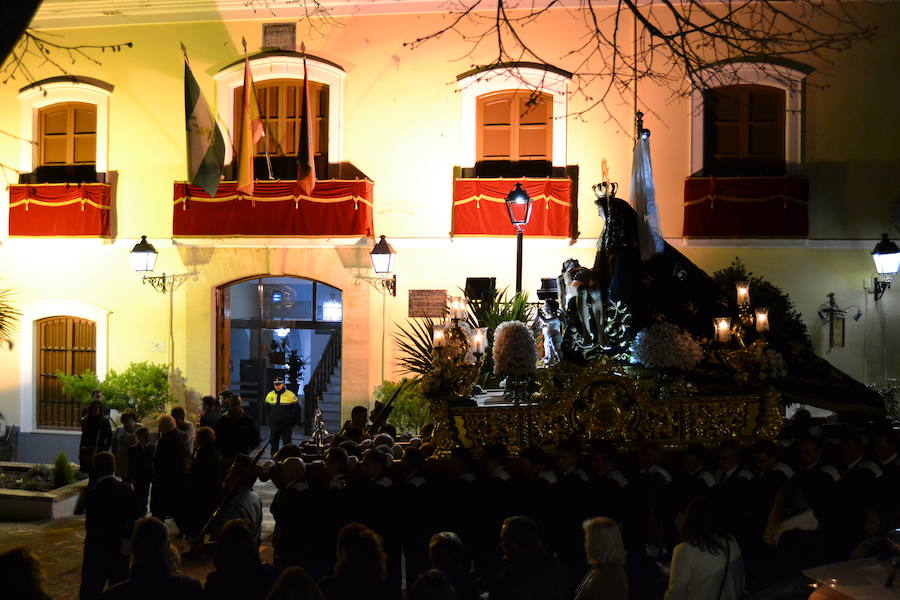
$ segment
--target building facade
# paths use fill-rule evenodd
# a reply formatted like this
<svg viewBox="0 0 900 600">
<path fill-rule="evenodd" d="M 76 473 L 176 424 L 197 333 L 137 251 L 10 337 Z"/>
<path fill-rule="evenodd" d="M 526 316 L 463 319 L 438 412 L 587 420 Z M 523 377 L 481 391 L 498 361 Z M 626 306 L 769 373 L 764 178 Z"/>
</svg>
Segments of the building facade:
<svg viewBox="0 0 900 600">
<path fill-rule="evenodd" d="M 590 266 L 602 226 L 591 187 L 599 181 L 604 160 L 621 197 L 628 198 L 633 144 L 633 107 L 624 103 L 584 113 L 592 87 L 576 89 L 569 72 L 530 65 L 472 73 L 471 65 L 488 59 L 446 35 L 412 50 L 403 43 L 441 28 L 449 18 L 438 3 L 336 4 L 330 18 L 304 19 L 297 5 L 204 0 L 177 6 L 138 2 L 45 2 L 31 25 L 72 45 L 133 45 L 66 64 L 68 78 L 51 64 L 34 61 L 30 81 L 7 81 L 0 89 L 0 159 L 11 186 L 2 193 L 9 207 L 0 218 L 0 287 L 14 290 L 13 303 L 22 312 L 13 347 L 0 353 L 0 411 L 22 430 L 22 452 L 34 455 L 73 442 L 78 410 L 66 406 L 53 380 L 56 372 L 123 370 L 131 362 L 173 363 L 182 382 L 177 400 L 190 402 L 228 386 L 257 401 L 274 376 L 299 367 L 296 384 L 307 384 L 325 352 L 340 353 L 327 378 L 345 417 L 355 404 L 367 404 L 382 378 L 399 379 L 391 335 L 408 318 L 410 290 L 458 290 L 468 277 L 495 277 L 500 288 L 514 284 L 516 247 L 512 226 L 497 219 L 503 194 L 490 181 L 531 177 L 537 223 L 525 233 L 523 286 L 534 293 L 543 277 L 555 277 L 568 257 Z M 752 271 L 787 291 L 806 321 L 816 352 L 865 383 L 883 383 L 900 374 L 900 290 L 888 291 L 877 303 L 866 290 L 875 275 L 870 253 L 883 231 L 896 238 L 900 151 L 892 139 L 900 119 L 889 107 L 900 93 L 900 79 L 891 75 L 900 47 L 900 9 L 884 6 L 866 13 L 881 26 L 874 40 L 841 53 L 830 64 L 810 56 L 785 65 L 740 64 L 742 83 L 674 99 L 669 89 L 650 82 L 639 85 L 640 106 L 647 115 L 662 231 L 667 241 L 708 272 L 728 266 L 736 256 Z M 346 214 L 323 202 L 319 221 L 300 213 L 306 206 L 274 208 L 263 199 L 241 198 L 220 206 L 175 186 L 187 178 L 181 43 L 203 93 L 219 117 L 230 161 L 243 77 L 242 37 L 246 39 L 275 179 L 292 179 L 298 134 L 304 58 L 295 47 L 305 43 L 318 176 L 354 190 L 340 197 Z M 176 275 L 178 286 L 164 296 L 142 281 L 129 264 L 129 251 L 145 235 L 160 253 L 154 274 Z M 396 250 L 397 297 L 383 294 L 368 259 L 376 235 L 385 235 Z M 541 22 L 541 45 L 550 56 L 566 55 L 569 12 L 560 8 Z M 863 318 L 846 321 L 840 346 L 816 312 L 832 292 L 840 306 L 859 305 Z M 295 49 L 268 47 L 294 33 Z M 263 180 L 267 169 L 260 145 L 255 172 Z M 294 235 L 288 221 L 312 227 Z M 291 366 L 291 351 L 305 364 Z"/>
</svg>

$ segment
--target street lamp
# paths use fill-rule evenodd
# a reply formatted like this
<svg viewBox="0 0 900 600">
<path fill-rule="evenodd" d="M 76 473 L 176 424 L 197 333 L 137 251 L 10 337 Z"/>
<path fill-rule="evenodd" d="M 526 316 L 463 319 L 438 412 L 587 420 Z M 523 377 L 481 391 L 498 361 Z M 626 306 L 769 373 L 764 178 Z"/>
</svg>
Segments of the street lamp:
<svg viewBox="0 0 900 600">
<path fill-rule="evenodd" d="M 382 287 L 392 296 L 396 297 L 396 274 L 391 275 L 393 268 L 393 261 L 396 253 L 390 244 L 386 241 L 386 237 L 383 234 L 372 250 L 370 256 L 374 271 L 380 276 Z"/>
<path fill-rule="evenodd" d="M 152 272 L 155 266 L 158 253 L 152 244 L 148 242 L 146 236 L 142 235 L 139 243 L 134 246 L 130 253 L 130 258 L 131 264 L 134 270 L 139 273 L 143 273 Z"/>
<path fill-rule="evenodd" d="M 880 281 L 877 276 L 874 279 L 874 287 L 873 292 L 875 301 L 879 300 L 886 290 L 891 287 L 892 278 L 900 269 L 900 248 L 892 241 L 888 237 L 887 233 L 883 233 L 881 239 L 875 247 L 871 254 L 875 263 L 876 269 L 883 279 Z"/>
<path fill-rule="evenodd" d="M 517 182 L 514 189 L 507 196 L 505 201 L 510 221 L 516 231 L 517 243 L 516 289 L 517 295 L 522 289 L 522 263 L 523 241 L 524 231 L 530 219 L 532 210 L 532 199 L 523 188 L 521 182 Z"/>
</svg>

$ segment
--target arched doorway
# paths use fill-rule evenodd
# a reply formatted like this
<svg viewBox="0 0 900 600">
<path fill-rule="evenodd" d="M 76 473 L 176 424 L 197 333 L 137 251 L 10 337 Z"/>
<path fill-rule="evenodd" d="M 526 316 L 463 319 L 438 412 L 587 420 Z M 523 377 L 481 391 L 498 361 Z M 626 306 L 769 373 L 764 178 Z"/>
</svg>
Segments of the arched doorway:
<svg viewBox="0 0 900 600">
<path fill-rule="evenodd" d="M 283 377 L 288 388 L 301 396 L 312 378 L 329 381 L 339 368 L 342 313 L 342 290 L 319 281 L 293 276 L 253 276 L 217 287 L 217 375 L 218 391 L 227 389 L 241 394 L 245 408 L 259 425 L 267 425 L 263 401 L 275 377 Z M 336 403 L 334 388 L 331 392 L 333 407 L 322 406 L 327 421 L 340 418 L 340 395 L 338 370 Z M 309 423 L 310 410 L 304 410 L 305 420 Z M 310 408 L 304 400 L 304 409 Z"/>
</svg>

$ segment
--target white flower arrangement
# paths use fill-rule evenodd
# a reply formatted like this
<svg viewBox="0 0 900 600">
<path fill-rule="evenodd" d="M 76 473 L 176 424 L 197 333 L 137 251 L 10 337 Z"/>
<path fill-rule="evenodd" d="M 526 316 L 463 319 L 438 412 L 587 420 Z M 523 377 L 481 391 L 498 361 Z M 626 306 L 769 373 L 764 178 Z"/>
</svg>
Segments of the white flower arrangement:
<svg viewBox="0 0 900 600">
<path fill-rule="evenodd" d="M 787 366 L 781 353 L 774 349 L 769 348 L 763 343 L 757 342 L 752 345 L 750 349 L 755 360 L 759 366 L 758 376 L 760 380 L 773 379 L 778 379 L 787 376 Z"/>
<path fill-rule="evenodd" d="M 632 345 L 632 352 L 641 364 L 650 368 L 667 368 L 690 369 L 696 366 L 703 357 L 703 352 L 699 344 L 691 335 L 675 325 L 667 322 L 658 322 L 641 330 L 637 335 Z"/>
<path fill-rule="evenodd" d="M 537 362 L 537 352 L 535 338 L 527 325 L 519 321 L 507 321 L 498 325 L 494 332 L 493 352 L 494 368 L 494 374 L 505 376 L 520 377 L 528 377 L 535 374 Z"/>
</svg>

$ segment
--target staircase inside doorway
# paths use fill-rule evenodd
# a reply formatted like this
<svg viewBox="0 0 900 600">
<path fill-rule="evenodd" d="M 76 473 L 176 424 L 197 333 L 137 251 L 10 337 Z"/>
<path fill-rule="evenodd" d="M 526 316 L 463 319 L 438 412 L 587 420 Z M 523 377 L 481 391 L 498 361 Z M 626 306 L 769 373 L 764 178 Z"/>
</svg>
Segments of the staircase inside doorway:
<svg viewBox="0 0 900 600">
<path fill-rule="evenodd" d="M 335 434 L 339 432 L 342 424 L 341 419 L 341 360 L 338 360 L 330 375 L 327 379 L 325 389 L 321 395 L 321 399 L 319 405 L 328 433 Z"/>
</svg>

